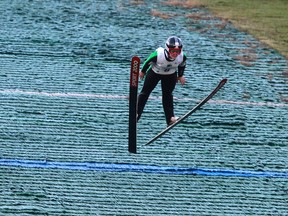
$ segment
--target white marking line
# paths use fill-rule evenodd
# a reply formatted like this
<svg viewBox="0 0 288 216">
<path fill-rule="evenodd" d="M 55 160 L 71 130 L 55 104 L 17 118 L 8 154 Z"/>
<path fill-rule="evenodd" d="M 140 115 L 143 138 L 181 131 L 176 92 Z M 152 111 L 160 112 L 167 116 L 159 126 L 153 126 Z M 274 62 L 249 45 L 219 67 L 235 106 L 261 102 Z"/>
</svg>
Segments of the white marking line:
<svg viewBox="0 0 288 216">
<path fill-rule="evenodd" d="M 0 94 L 13 94 L 32 95 L 44 96 L 53 97 L 88 97 L 97 98 L 116 99 L 128 99 L 128 96 L 112 95 L 95 94 L 85 93 L 56 93 L 40 92 L 24 91 L 16 89 L 17 90 L 0 90 Z"/>
<path fill-rule="evenodd" d="M 33 95 L 39 96 L 56 97 L 88 97 L 95 98 L 114 99 L 128 99 L 128 96 L 115 95 L 103 94 L 80 93 L 56 93 L 40 92 L 24 91 L 16 89 L 8 89 L 6 90 L 0 90 L 0 94 L 12 94 Z M 263 102 L 251 102 L 239 101 L 219 100 L 211 100 L 207 103 L 220 104 L 230 104 L 237 105 L 256 106 L 260 106 L 279 107 L 288 107 L 288 104 L 281 103 Z M 199 100 L 191 98 L 175 98 L 177 97 L 173 98 L 178 101 L 190 101 L 199 102 Z M 161 100 L 161 97 L 149 97 L 149 99 L 156 100 Z"/>
</svg>

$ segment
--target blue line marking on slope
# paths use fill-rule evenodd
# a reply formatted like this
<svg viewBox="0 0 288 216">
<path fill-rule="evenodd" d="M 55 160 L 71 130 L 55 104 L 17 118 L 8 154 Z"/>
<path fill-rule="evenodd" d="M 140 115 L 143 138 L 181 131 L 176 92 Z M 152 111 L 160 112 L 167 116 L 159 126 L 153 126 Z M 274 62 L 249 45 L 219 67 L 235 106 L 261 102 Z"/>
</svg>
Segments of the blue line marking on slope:
<svg viewBox="0 0 288 216">
<path fill-rule="evenodd" d="M 54 169 L 76 170 L 85 171 L 115 172 L 132 172 L 161 174 L 182 175 L 196 175 L 209 176 L 244 177 L 259 177 L 282 178 L 288 178 L 288 172 L 261 171 L 237 170 L 208 169 L 190 168 L 186 168 L 167 166 L 146 165 L 136 164 L 127 164 L 109 163 L 87 162 L 59 162 L 43 161 L 27 160 L 5 159 L 0 159 L 0 166 L 5 167 L 20 167 L 31 168 Z"/>
</svg>

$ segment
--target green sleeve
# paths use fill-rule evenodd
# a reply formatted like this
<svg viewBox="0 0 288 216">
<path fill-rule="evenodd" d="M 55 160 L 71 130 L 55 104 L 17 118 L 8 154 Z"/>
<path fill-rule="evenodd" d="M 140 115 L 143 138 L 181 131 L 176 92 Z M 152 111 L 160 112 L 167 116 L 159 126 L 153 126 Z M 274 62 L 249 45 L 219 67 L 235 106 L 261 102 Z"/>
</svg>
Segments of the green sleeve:
<svg viewBox="0 0 288 216">
<path fill-rule="evenodd" d="M 157 61 L 157 51 L 155 50 L 154 52 L 150 54 L 150 55 L 144 62 L 143 67 L 142 65 L 142 70 L 140 70 L 144 73 L 146 73 L 149 68 L 153 62 L 156 63 Z"/>
</svg>

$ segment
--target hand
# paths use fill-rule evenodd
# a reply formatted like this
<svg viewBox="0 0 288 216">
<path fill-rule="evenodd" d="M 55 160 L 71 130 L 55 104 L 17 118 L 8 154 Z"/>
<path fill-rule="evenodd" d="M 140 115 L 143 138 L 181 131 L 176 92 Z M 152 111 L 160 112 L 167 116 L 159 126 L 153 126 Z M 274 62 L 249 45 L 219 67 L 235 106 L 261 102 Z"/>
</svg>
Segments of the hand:
<svg viewBox="0 0 288 216">
<path fill-rule="evenodd" d="M 141 71 L 139 73 L 139 77 L 141 80 L 145 77 L 145 73 Z"/>
<path fill-rule="evenodd" d="M 186 81 L 185 77 L 183 76 L 179 77 L 178 76 L 178 81 L 182 84 L 180 85 L 184 85 Z"/>
</svg>

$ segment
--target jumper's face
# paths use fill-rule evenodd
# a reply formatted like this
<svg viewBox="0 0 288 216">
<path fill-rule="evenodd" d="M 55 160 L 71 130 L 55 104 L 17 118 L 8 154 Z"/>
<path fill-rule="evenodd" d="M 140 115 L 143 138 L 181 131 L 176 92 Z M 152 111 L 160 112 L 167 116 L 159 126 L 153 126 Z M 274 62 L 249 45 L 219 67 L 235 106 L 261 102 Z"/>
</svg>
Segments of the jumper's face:
<svg viewBox="0 0 288 216">
<path fill-rule="evenodd" d="M 179 54 L 180 56 L 181 50 L 180 48 L 169 48 L 169 51 L 168 51 L 171 58 L 175 59 L 175 57 L 176 59 Z"/>
</svg>

